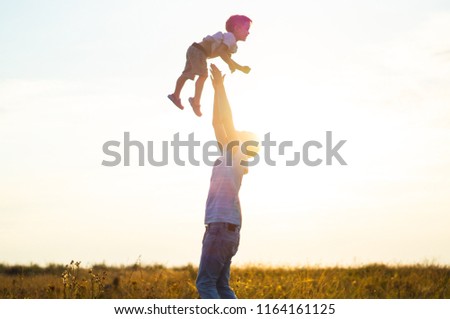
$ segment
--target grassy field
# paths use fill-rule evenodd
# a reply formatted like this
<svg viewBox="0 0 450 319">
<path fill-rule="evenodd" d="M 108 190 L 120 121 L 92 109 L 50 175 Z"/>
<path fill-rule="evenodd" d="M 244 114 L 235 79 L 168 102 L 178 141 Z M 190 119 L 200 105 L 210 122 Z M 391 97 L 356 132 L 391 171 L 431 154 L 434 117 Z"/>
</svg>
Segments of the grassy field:
<svg viewBox="0 0 450 319">
<path fill-rule="evenodd" d="M 450 267 L 429 265 L 389 266 L 374 264 L 352 268 L 271 268 L 251 266 L 233 268 L 231 284 L 238 297 L 245 299 L 262 298 L 271 299 L 284 298 L 288 299 L 335 298 L 450 298 L 450 291 L 449 287 Z M 72 262 L 67 265 L 50 265 L 44 268 L 35 265 L 25 266 L 14 266 L 0 265 L 0 298 L 153 298 L 157 299 L 188 298 L 199 298 L 194 285 L 197 269 L 191 265 L 177 268 L 169 268 L 159 265 L 144 266 L 137 264 L 126 267 L 108 267 L 104 265 L 97 265 L 89 269 L 85 268 L 78 262 Z"/>
</svg>

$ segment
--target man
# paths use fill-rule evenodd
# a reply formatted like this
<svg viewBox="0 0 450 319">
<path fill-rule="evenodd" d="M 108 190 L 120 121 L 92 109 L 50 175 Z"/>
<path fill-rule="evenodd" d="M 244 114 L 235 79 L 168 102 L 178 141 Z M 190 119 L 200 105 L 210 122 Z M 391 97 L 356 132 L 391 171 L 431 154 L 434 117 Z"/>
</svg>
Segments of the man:
<svg viewBox="0 0 450 319">
<path fill-rule="evenodd" d="M 202 254 L 196 283 L 197 289 L 202 299 L 235 299 L 236 295 L 229 285 L 231 260 L 238 250 L 242 220 L 240 204 L 238 195 L 243 175 L 248 172 L 247 159 L 256 155 L 258 144 L 255 140 L 255 135 L 249 132 L 237 131 L 234 126 L 231 109 L 227 97 L 224 85 L 224 77 L 216 66 L 211 64 L 211 78 L 214 89 L 213 125 L 217 142 L 222 154 L 216 161 L 212 173 L 205 213 L 206 230 L 203 239 Z M 253 146 L 252 150 L 244 146 Z"/>
</svg>

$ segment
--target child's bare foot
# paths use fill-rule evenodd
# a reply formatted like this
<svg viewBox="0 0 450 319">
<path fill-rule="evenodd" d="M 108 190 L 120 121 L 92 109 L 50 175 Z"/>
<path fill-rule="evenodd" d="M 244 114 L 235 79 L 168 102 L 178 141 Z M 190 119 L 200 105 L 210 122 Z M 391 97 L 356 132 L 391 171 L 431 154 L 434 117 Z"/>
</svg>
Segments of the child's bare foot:
<svg viewBox="0 0 450 319">
<path fill-rule="evenodd" d="M 179 109 L 183 110 L 184 108 L 185 107 L 181 104 L 181 100 L 180 98 L 176 98 L 174 94 L 169 94 L 168 97 Z"/>
<path fill-rule="evenodd" d="M 192 107 L 195 114 L 199 117 L 203 116 L 202 115 L 201 111 L 200 110 L 200 104 L 195 104 L 194 98 L 190 97 L 188 100 Z"/>
</svg>

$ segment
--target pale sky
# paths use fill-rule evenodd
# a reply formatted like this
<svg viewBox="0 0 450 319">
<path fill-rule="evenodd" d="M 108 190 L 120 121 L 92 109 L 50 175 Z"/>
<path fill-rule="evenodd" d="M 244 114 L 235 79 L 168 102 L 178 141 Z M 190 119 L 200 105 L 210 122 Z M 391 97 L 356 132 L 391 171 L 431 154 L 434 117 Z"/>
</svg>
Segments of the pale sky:
<svg viewBox="0 0 450 319">
<path fill-rule="evenodd" d="M 374 262 L 400 264 L 430 262 L 450 265 L 450 3 L 446 1 L 355 1 L 257 1 L 222 2 L 201 1 L 26 1 L 0 2 L 0 263 L 64 263 L 78 259 L 86 265 L 102 262 L 109 264 L 132 264 L 140 257 L 141 262 L 174 265 L 197 264 L 200 256 L 204 211 L 211 170 L 207 165 L 178 167 L 170 157 L 168 167 L 138 166 L 135 153 L 133 166 L 104 167 L 101 162 L 111 159 L 102 152 L 103 143 L 112 139 L 122 142 L 125 130 L 133 140 L 151 141 L 161 150 L 162 141 L 171 141 L 178 131 L 184 140 L 192 131 L 202 143 L 214 138 L 212 127 L 212 86 L 207 81 L 202 100 L 203 118 L 197 118 L 189 108 L 179 111 L 167 98 L 184 66 L 187 46 L 207 35 L 224 30 L 225 21 L 231 14 L 245 14 L 254 20 L 246 43 L 240 42 L 235 60 L 252 68 L 250 74 L 230 73 L 222 61 L 212 60 L 227 74 L 225 83 L 238 129 L 254 131 L 262 137 L 268 132 L 278 143 L 289 140 L 295 147 L 273 167 L 260 163 L 244 177 L 240 195 L 243 217 L 240 249 L 233 261 L 237 264 L 303 265 L 357 265 Z M 310 139 L 325 143 L 326 131 L 333 131 L 333 141 L 347 140 L 339 152 L 348 165 L 286 166 L 283 162 Z M 193 82 L 188 82 L 182 93 L 184 104 L 193 93 Z M 323 149 L 311 153 L 311 157 L 324 155 Z"/>
</svg>

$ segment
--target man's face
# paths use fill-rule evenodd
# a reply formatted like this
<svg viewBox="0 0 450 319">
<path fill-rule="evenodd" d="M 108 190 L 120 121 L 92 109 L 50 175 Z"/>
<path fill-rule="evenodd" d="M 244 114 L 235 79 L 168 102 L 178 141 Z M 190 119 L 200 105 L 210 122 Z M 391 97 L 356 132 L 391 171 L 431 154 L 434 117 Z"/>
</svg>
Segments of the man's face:
<svg viewBox="0 0 450 319">
<path fill-rule="evenodd" d="M 245 41 L 247 37 L 249 34 L 250 22 L 246 22 L 242 24 L 236 26 L 235 31 L 234 33 L 237 41 Z"/>
</svg>

